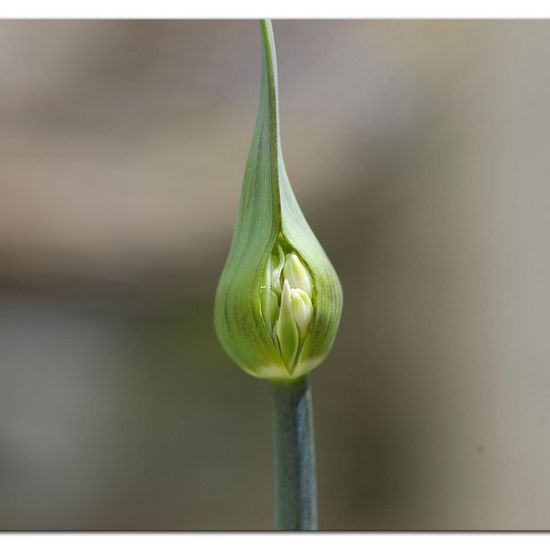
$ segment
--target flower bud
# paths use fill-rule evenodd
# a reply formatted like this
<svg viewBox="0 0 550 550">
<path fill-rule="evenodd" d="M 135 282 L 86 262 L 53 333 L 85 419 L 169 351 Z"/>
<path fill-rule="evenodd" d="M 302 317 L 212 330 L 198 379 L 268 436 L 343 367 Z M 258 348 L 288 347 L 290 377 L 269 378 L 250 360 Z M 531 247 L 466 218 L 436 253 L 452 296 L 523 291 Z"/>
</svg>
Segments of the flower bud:
<svg viewBox="0 0 550 550">
<path fill-rule="evenodd" d="M 262 22 L 263 47 L 261 91 L 257 122 L 245 172 L 237 223 L 227 260 L 218 285 L 215 304 L 215 324 L 217 335 L 225 350 L 240 367 L 253 376 L 273 380 L 294 379 L 302 376 L 322 362 L 332 346 L 340 320 L 342 305 L 342 291 L 336 272 L 304 217 L 292 190 L 284 165 L 280 143 L 276 61 L 271 24 Z"/>
<path fill-rule="evenodd" d="M 264 274 L 264 284 L 261 289 L 261 312 L 266 328 L 277 348 L 281 358 L 286 368 L 290 373 L 294 370 L 296 362 L 310 322 L 313 316 L 313 306 L 310 296 L 312 292 L 311 277 L 295 252 L 284 255 L 280 245 L 278 245 L 280 262 L 273 270 L 274 256 L 272 255 L 267 262 Z M 281 279 L 284 275 L 283 289 L 280 297 L 272 288 L 281 288 Z M 309 294 L 302 288 L 291 288 L 300 284 L 308 289 Z M 287 269 L 290 260 L 292 264 L 291 269 Z"/>
<path fill-rule="evenodd" d="M 280 245 L 278 245 L 278 259 L 276 263 L 274 259 L 276 257 L 273 255 L 271 256 L 273 268 L 271 273 L 272 289 L 275 292 L 280 295 L 281 293 L 281 284 L 280 280 L 282 271 L 285 263 L 285 256 L 283 251 Z"/>
<path fill-rule="evenodd" d="M 293 313 L 291 291 L 288 280 L 284 280 L 279 316 L 275 326 L 275 333 L 281 358 L 287 370 L 290 372 L 294 369 L 300 342 L 300 335 Z"/>
<path fill-rule="evenodd" d="M 291 299 L 293 316 L 299 331 L 301 338 L 304 338 L 308 327 L 313 315 L 313 306 L 309 296 L 303 289 L 291 289 Z"/>
<path fill-rule="evenodd" d="M 294 251 L 286 256 L 283 273 L 285 280 L 287 278 L 292 288 L 301 289 L 310 297 L 312 296 L 312 287 L 311 278 L 307 270 Z"/>
</svg>

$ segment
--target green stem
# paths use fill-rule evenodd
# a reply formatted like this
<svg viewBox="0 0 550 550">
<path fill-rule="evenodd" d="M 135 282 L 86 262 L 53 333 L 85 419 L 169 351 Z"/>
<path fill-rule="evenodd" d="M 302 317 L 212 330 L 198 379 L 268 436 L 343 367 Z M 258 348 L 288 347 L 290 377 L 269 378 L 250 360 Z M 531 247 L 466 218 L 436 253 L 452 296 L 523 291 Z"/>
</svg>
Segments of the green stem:
<svg viewBox="0 0 550 550">
<path fill-rule="evenodd" d="M 272 382 L 273 420 L 275 459 L 276 515 L 276 530 L 291 531 L 317 529 L 317 496 L 314 435 L 311 393 L 307 376 L 291 382 Z"/>
</svg>

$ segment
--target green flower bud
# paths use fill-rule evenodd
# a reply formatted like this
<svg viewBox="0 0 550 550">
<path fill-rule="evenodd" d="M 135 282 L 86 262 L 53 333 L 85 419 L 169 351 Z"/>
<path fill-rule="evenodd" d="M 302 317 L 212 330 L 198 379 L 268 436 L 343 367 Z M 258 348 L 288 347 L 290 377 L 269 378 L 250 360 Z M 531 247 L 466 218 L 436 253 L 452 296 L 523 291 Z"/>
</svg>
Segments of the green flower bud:
<svg viewBox="0 0 550 550">
<path fill-rule="evenodd" d="M 238 365 L 253 376 L 269 379 L 292 379 L 302 376 L 321 363 L 331 348 L 340 320 L 342 305 L 342 291 L 336 272 L 305 219 L 292 190 L 284 165 L 280 143 L 276 63 L 273 36 L 270 23 L 262 22 L 262 81 L 257 123 L 244 177 L 238 219 L 229 254 L 217 290 L 215 308 L 215 328 L 223 347 Z"/>
<path fill-rule="evenodd" d="M 272 290 L 280 295 L 281 293 L 281 284 L 280 280 L 282 271 L 285 264 L 285 256 L 283 251 L 280 245 L 278 245 L 278 259 L 276 263 L 274 259 L 276 257 L 273 255 L 271 256 L 272 264 L 276 267 L 272 268 L 271 272 Z"/>
<path fill-rule="evenodd" d="M 279 314 L 278 295 L 270 288 L 266 287 L 262 287 L 261 292 L 261 309 L 266 328 L 271 335 L 271 333 Z"/>
<path fill-rule="evenodd" d="M 290 372 L 294 369 L 300 342 L 300 338 L 299 331 L 294 316 L 292 304 L 291 290 L 287 279 L 285 280 L 281 299 L 280 311 L 278 319 L 275 326 L 275 333 L 281 357 L 287 370 Z"/>
</svg>

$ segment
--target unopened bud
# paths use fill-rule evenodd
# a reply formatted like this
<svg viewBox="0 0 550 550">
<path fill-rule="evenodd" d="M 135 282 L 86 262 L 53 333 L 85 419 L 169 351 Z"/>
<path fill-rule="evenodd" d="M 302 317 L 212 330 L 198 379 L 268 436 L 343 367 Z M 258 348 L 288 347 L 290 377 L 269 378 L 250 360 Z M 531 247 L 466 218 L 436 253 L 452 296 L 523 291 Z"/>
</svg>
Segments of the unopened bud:
<svg viewBox="0 0 550 550">
<path fill-rule="evenodd" d="M 311 299 L 312 293 L 312 284 L 310 274 L 294 251 L 286 256 L 283 272 L 284 278 L 288 280 L 291 288 L 302 289 Z"/>
<path fill-rule="evenodd" d="M 285 280 L 282 293 L 279 316 L 275 326 L 275 333 L 281 357 L 289 373 L 294 369 L 297 355 L 300 343 L 300 335 L 293 313 L 291 290 L 287 279 Z"/>
<path fill-rule="evenodd" d="M 261 312 L 267 331 L 277 348 L 283 363 L 289 373 L 292 373 L 299 361 L 299 354 L 309 325 L 313 316 L 313 305 L 309 294 L 302 288 L 293 286 L 299 284 L 306 287 L 311 295 L 312 289 L 311 278 L 307 270 L 295 252 L 285 255 L 279 244 L 279 261 L 277 268 L 273 269 L 273 254 L 268 261 L 264 273 L 264 285 L 261 289 Z M 282 274 L 285 276 L 280 296 L 271 289 L 281 287 Z M 289 261 L 293 262 L 291 268 L 287 269 Z M 287 274 L 293 278 L 286 278 Z"/>
<path fill-rule="evenodd" d="M 313 306 L 310 298 L 304 290 L 300 289 L 291 289 L 291 299 L 293 316 L 302 339 L 305 335 L 313 314 Z"/>
<path fill-rule="evenodd" d="M 274 380 L 292 380 L 305 375 L 322 362 L 331 348 L 339 324 L 342 308 L 342 291 L 337 274 L 302 213 L 293 192 L 284 166 L 279 135 L 279 127 L 276 58 L 272 34 L 265 25 L 262 29 L 263 44 L 261 93 L 257 124 L 244 177 L 239 213 L 231 248 L 217 290 L 215 308 L 216 332 L 225 350 L 240 367 L 253 376 Z"/>
</svg>

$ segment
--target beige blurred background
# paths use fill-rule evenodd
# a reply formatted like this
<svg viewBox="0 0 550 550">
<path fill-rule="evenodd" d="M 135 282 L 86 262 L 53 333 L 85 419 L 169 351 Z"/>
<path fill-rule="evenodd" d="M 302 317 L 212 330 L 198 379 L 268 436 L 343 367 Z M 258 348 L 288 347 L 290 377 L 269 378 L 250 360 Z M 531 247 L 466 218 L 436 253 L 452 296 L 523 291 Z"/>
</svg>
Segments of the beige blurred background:
<svg viewBox="0 0 550 550">
<path fill-rule="evenodd" d="M 212 326 L 213 293 L 229 246 L 259 94 L 259 30 L 255 21 L 2 21 L 0 35 L 0 529 L 270 529 L 273 522 L 269 388 L 234 367 L 218 345 Z M 331 356 L 312 376 L 318 447 L 320 526 L 324 529 L 550 529 L 550 154 L 550 63 L 550 21 L 276 21 L 282 108 L 282 133 L 288 172 L 305 213 L 340 274 L 346 297 L 341 329 Z"/>
</svg>

